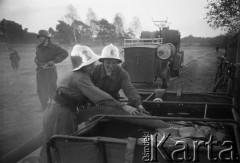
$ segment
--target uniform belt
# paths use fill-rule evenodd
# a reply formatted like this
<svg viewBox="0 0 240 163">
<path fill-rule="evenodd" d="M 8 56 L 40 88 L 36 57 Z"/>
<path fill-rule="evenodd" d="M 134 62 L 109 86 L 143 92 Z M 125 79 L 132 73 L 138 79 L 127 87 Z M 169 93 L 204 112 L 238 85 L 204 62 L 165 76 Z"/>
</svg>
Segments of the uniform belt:
<svg viewBox="0 0 240 163">
<path fill-rule="evenodd" d="M 85 103 L 78 102 L 71 99 L 69 98 L 71 97 L 66 97 L 66 95 L 59 90 L 57 88 L 56 94 L 54 98 L 55 102 L 61 105 L 68 107 L 70 110 L 71 108 L 71 111 L 77 114 L 79 113 L 79 111 L 84 109 L 85 107 L 86 109 L 86 105 L 83 104 Z"/>
<path fill-rule="evenodd" d="M 37 66 L 40 68 L 47 69 L 54 68 L 54 66 L 45 65 L 43 66 Z"/>
<path fill-rule="evenodd" d="M 72 106 L 70 107 L 75 107 L 78 105 L 75 105 L 69 102 L 65 99 L 62 97 L 61 96 L 61 95 L 56 94 L 54 98 L 55 102 L 61 105 Z"/>
<path fill-rule="evenodd" d="M 79 104 L 75 104 L 70 102 L 66 99 L 60 95 L 58 94 L 56 94 L 54 98 L 54 101 L 60 105 L 65 106 L 71 110 L 72 112 L 77 114 L 80 110 L 79 111 L 80 105 Z"/>
</svg>

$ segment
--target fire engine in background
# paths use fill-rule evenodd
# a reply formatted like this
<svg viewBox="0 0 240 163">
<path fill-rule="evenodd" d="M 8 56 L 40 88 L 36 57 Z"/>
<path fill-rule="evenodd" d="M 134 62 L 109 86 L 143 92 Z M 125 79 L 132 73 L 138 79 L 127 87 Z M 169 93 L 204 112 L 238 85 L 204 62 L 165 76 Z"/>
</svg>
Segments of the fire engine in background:
<svg viewBox="0 0 240 163">
<path fill-rule="evenodd" d="M 124 39 L 124 62 L 122 66 L 129 74 L 133 83 L 151 84 L 154 82 L 158 81 L 158 87 L 161 86 L 161 88 L 167 88 L 169 85 L 170 77 L 174 77 L 179 76 L 180 70 L 183 65 L 184 51 L 180 47 L 180 32 L 177 30 L 170 30 L 169 27 L 163 27 L 161 30 L 152 32 L 148 31 L 142 31 L 140 39 Z"/>
</svg>

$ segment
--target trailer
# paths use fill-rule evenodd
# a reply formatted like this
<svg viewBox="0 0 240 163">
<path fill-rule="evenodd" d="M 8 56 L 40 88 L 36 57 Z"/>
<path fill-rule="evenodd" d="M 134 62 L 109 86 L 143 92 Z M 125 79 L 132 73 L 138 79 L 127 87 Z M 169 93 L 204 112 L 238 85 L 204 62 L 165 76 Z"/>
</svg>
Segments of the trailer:
<svg viewBox="0 0 240 163">
<path fill-rule="evenodd" d="M 86 125 L 76 132 L 71 135 L 56 135 L 51 138 L 47 145 L 49 163 L 54 162 L 68 163 L 81 162 L 85 162 L 89 163 L 94 162 L 114 163 L 119 162 L 139 163 L 140 162 L 180 162 L 198 161 L 201 162 L 210 162 L 214 161 L 219 162 L 239 162 L 240 140 L 239 130 L 240 120 L 240 113 L 233 98 L 225 94 L 215 93 L 206 93 L 186 92 L 182 90 L 171 91 L 163 89 L 148 90 L 138 89 L 140 95 L 145 109 L 151 113 L 151 116 L 108 115 L 102 113 L 91 115 L 87 114 L 85 118 L 88 119 L 85 123 Z M 31 153 L 41 146 L 42 141 L 41 132 L 32 139 L 20 146 L 1 158 L 1 162 L 6 163 L 18 162 L 22 163 L 27 160 Z M 160 140 L 167 140 L 164 144 L 164 150 L 158 147 Z M 199 143 L 203 145 L 197 151 L 195 143 Z M 208 143 L 215 143 L 219 144 L 211 148 Z M 121 102 L 128 102 L 125 98 Z M 209 154 L 209 149 L 211 149 L 211 157 Z"/>
<path fill-rule="evenodd" d="M 240 141 L 239 112 L 235 106 L 234 99 L 224 94 L 208 93 L 197 93 L 177 91 L 170 91 L 157 90 L 153 91 L 144 91 L 140 92 L 143 102 L 144 107 L 150 112 L 152 116 L 144 116 L 100 115 L 96 115 L 90 118 L 86 126 L 72 135 L 55 135 L 50 139 L 47 147 L 48 151 L 48 161 L 65 163 L 84 162 L 92 163 L 99 162 L 110 163 L 127 162 L 131 163 L 148 162 L 196 162 L 227 162 L 239 162 Z M 163 101 L 157 101 L 160 97 Z"/>
</svg>

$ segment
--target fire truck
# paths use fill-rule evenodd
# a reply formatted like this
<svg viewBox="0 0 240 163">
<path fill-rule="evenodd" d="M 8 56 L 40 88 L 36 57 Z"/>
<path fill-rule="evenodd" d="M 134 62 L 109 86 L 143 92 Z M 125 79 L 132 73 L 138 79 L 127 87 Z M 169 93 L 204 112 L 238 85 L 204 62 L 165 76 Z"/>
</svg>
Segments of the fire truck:
<svg viewBox="0 0 240 163">
<path fill-rule="evenodd" d="M 164 89 L 169 87 L 169 82 L 171 77 L 177 77 L 180 75 L 180 71 L 183 65 L 184 51 L 180 47 L 180 32 L 177 30 L 171 30 L 167 27 L 163 27 L 161 31 L 153 31 L 155 32 L 143 31 L 141 35 L 140 39 L 124 39 L 124 46 L 123 50 L 124 54 L 124 62 L 122 66 L 129 74 L 133 83 L 138 84 L 151 84 L 158 81 L 157 86 Z"/>
</svg>

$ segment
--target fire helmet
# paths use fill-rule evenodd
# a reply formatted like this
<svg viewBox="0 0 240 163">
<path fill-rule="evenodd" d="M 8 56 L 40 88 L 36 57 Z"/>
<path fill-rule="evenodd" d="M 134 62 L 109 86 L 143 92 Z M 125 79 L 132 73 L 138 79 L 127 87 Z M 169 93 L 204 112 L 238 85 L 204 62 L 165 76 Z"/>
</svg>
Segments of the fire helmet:
<svg viewBox="0 0 240 163">
<path fill-rule="evenodd" d="M 70 55 L 73 68 L 72 72 L 73 71 L 76 71 L 80 69 L 85 66 L 89 65 L 97 61 L 100 58 L 87 46 L 79 45 L 75 45 L 72 50 Z"/>
<path fill-rule="evenodd" d="M 122 61 L 120 57 L 119 50 L 117 47 L 112 44 L 105 46 L 102 51 L 101 56 L 99 60 L 101 62 L 103 62 L 104 59 L 116 59 L 118 62 L 119 63 L 123 62 Z"/>
</svg>

